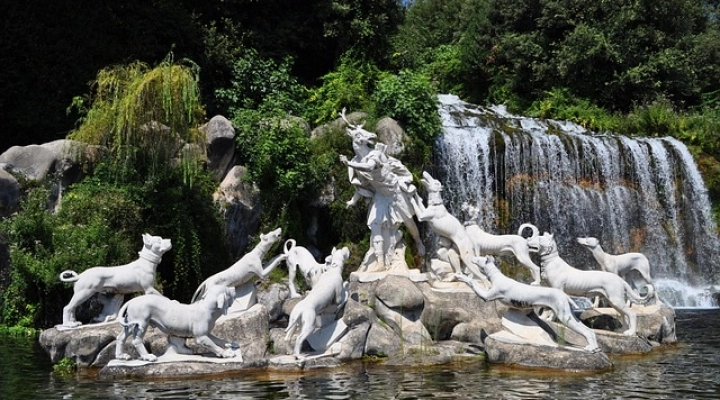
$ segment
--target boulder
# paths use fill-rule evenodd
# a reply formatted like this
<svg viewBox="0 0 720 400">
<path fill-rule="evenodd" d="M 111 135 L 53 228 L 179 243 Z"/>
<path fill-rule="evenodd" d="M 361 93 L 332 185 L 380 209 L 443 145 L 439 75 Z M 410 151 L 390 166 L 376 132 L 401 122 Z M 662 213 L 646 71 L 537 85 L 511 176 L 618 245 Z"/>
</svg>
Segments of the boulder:
<svg viewBox="0 0 720 400">
<path fill-rule="evenodd" d="M 223 339 L 238 343 L 244 362 L 253 365 L 265 365 L 268 354 L 270 345 L 269 326 L 269 317 L 268 312 L 265 306 L 261 304 L 256 304 L 247 311 L 230 316 L 219 318 L 213 331 L 213 335 Z"/>
<path fill-rule="evenodd" d="M 243 255 L 249 243 L 251 237 L 255 235 L 260 225 L 260 213 L 259 190 L 251 183 L 244 180 L 246 173 L 245 167 L 237 165 L 232 167 L 219 186 L 214 195 L 214 199 L 220 208 L 226 222 L 227 232 L 227 239 L 231 254 L 235 259 Z"/>
<path fill-rule="evenodd" d="M 348 126 L 342 118 L 338 118 L 331 122 L 317 127 L 311 131 L 310 136 L 311 139 L 315 139 L 324 136 L 327 132 L 332 131 L 339 130 L 343 130 Z M 356 111 L 346 115 L 346 117 L 351 123 L 356 125 L 363 124 L 367 118 L 368 114 L 364 112 L 358 112 Z"/>
<path fill-rule="evenodd" d="M 78 367 L 85 368 L 91 366 L 95 361 L 100 351 L 112 343 L 114 347 L 115 340 L 122 328 L 119 323 L 107 323 L 88 325 L 82 325 L 74 329 L 51 328 L 42 331 L 39 338 L 39 342 L 41 346 L 50 356 L 51 362 L 56 363 L 65 358 L 73 360 Z"/>
<path fill-rule="evenodd" d="M 386 117 L 379 120 L 376 125 L 375 130 L 379 142 L 385 143 L 387 146 L 387 154 L 393 156 L 397 156 L 403 152 L 405 148 L 405 144 L 408 140 L 404 131 L 397 121 L 389 117 Z"/>
<path fill-rule="evenodd" d="M 45 147 L 38 145 L 29 145 L 27 146 L 13 146 L 0 155 L 0 164 L 6 164 L 5 169 L 9 169 L 13 172 L 21 174 L 27 178 L 33 180 L 44 180 L 48 175 L 56 173 L 61 159 L 59 154 Z"/>
<path fill-rule="evenodd" d="M 21 195 L 20 185 L 16 178 L 6 171 L 0 168 L 0 218 L 9 216 L 13 213 L 18 210 L 19 203 Z"/>
<path fill-rule="evenodd" d="M 599 371 L 611 369 L 612 365 L 607 355 L 601 352 L 592 353 L 571 347 L 565 347 L 533 343 L 518 337 L 506 331 L 502 331 L 488 336 L 485 340 L 485 346 L 488 362 L 528 368 L 551 369 L 556 369 L 574 372 L 585 371 Z"/>
<path fill-rule="evenodd" d="M 206 135 L 207 151 L 208 167 L 216 181 L 221 182 L 233 164 L 235 153 L 235 131 L 231 122 L 222 116 L 218 115 L 210 119 L 211 120 L 199 129 Z"/>
</svg>

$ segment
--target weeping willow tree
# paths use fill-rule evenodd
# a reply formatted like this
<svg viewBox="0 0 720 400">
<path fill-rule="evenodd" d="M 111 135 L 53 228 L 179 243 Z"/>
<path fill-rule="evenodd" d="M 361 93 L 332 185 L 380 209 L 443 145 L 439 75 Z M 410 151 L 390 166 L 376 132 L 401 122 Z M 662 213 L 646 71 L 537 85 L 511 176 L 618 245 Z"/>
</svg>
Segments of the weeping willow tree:
<svg viewBox="0 0 720 400">
<path fill-rule="evenodd" d="M 175 63 L 170 55 L 153 69 L 140 61 L 125 65 L 111 66 L 100 71 L 95 81 L 91 83 L 91 94 L 86 97 L 75 97 L 72 106 L 78 108 L 82 116 L 78 128 L 71 133 L 68 138 L 91 144 L 101 145 L 108 148 L 122 180 L 126 180 L 130 173 L 154 176 L 179 160 L 186 169 L 195 168 L 197 159 L 205 155 L 203 137 L 197 128 L 199 121 L 205 116 L 200 102 L 198 76 L 198 67 L 190 61 Z M 190 177 L 195 174 L 189 173 L 185 177 Z"/>
</svg>

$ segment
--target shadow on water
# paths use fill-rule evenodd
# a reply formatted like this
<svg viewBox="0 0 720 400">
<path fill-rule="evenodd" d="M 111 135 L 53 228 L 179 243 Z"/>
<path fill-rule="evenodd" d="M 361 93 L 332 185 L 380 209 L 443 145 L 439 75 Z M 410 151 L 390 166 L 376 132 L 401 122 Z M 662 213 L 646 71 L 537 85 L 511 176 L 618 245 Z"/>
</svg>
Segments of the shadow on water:
<svg viewBox="0 0 720 400">
<path fill-rule="evenodd" d="M 647 356 L 614 356 L 612 371 L 594 374 L 574 374 L 551 371 L 531 371 L 474 363 L 412 368 L 359 363 L 332 370 L 317 370 L 301 374 L 285 372 L 245 372 L 234 375 L 192 380 L 128 381 L 101 381 L 87 374 L 64 377 L 54 374 L 48 358 L 33 339 L 0 336 L 0 350 L 5 356 L 0 359 L 0 399 L 344 399 L 553 399 L 616 399 L 623 398 L 646 399 L 717 399 L 720 394 L 720 309 L 703 310 L 677 309 L 677 333 L 679 344 L 659 349 Z"/>
</svg>

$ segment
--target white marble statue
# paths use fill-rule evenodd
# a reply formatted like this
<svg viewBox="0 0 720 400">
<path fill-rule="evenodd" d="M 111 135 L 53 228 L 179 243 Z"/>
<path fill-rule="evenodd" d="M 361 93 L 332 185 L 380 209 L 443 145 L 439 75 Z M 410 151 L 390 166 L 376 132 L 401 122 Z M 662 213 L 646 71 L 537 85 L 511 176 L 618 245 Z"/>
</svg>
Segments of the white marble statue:
<svg viewBox="0 0 720 400">
<path fill-rule="evenodd" d="M 641 297 L 633 291 L 629 284 L 619 276 L 610 272 L 591 270 L 580 270 L 571 266 L 559 256 L 556 243 L 552 234 L 546 232 L 539 237 L 541 267 L 550 286 L 562 290 L 571 295 L 578 296 L 602 296 L 606 298 L 612 307 L 622 315 L 627 328 L 623 334 L 629 336 L 636 336 L 637 324 L 637 316 L 626 302 L 628 300 L 644 304 L 649 298 Z"/>
<path fill-rule="evenodd" d="M 522 224 L 518 229 L 518 235 L 507 234 L 503 235 L 494 235 L 483 230 L 477 223 L 477 208 L 465 204 L 462 209 L 468 213 L 471 217 L 465 228 L 475 244 L 476 251 L 480 256 L 493 255 L 497 256 L 511 254 L 524 266 L 530 270 L 533 279 L 532 286 L 541 284 L 540 267 L 533 262 L 529 253 L 538 251 L 538 242 L 539 230 L 533 224 L 527 223 Z M 532 232 L 532 236 L 526 238 L 522 236 L 523 231 L 529 227 Z"/>
<path fill-rule="evenodd" d="M 172 248 L 171 240 L 143 233 L 143 247 L 139 254 L 139 258 L 131 263 L 120 266 L 108 267 L 92 267 L 79 274 L 71 270 L 65 270 L 60 275 L 60 281 L 65 282 L 74 282 L 74 293 L 70 301 L 63 309 L 63 320 L 62 327 L 72 328 L 82 324 L 75 319 L 75 309 L 81 304 L 96 293 L 111 296 L 111 301 L 105 304 L 102 314 L 105 320 L 115 319 L 125 294 L 140 292 L 147 294 L 160 294 L 154 287 L 156 268 L 164 254 Z"/>
<path fill-rule="evenodd" d="M 645 282 L 648 291 L 647 298 L 653 297 L 657 299 L 657 293 L 655 292 L 653 283 L 650 274 L 650 269 L 649 262 L 646 256 L 640 253 L 628 253 L 613 255 L 605 253 L 600 244 L 598 239 L 593 237 L 586 237 L 582 238 L 578 237 L 577 242 L 591 251 L 593 256 L 603 271 L 610 272 L 618 275 L 627 280 L 628 274 L 632 271 L 636 271 L 642 278 Z"/>
<path fill-rule="evenodd" d="M 560 289 L 525 284 L 506 277 L 497 267 L 492 256 L 486 257 L 473 257 L 473 263 L 477 264 L 491 282 L 492 286 L 489 290 L 485 290 L 473 279 L 462 274 L 456 274 L 454 278 L 468 284 L 477 295 L 486 301 L 497 300 L 511 308 L 525 310 L 543 307 L 551 308 L 559 322 L 586 338 L 587 344 L 584 349 L 591 352 L 600 351 L 594 332 L 589 328 L 581 323 L 574 315 L 571 307 L 577 307 L 573 300 Z"/>
<path fill-rule="evenodd" d="M 286 254 L 281 254 L 275 257 L 265 266 L 263 264 L 263 259 L 272 246 L 280 240 L 281 236 L 281 227 L 266 234 L 260 234 L 260 242 L 249 252 L 242 257 L 230 267 L 211 276 L 201 283 L 192 298 L 192 303 L 202 298 L 209 287 L 216 285 L 220 285 L 231 286 L 236 288 L 250 280 L 253 276 L 257 276 L 262 279 L 266 279 L 269 275 L 280 263 L 286 259 Z"/>
<path fill-rule="evenodd" d="M 334 305 L 340 305 L 346 298 L 344 293 L 345 289 L 342 276 L 342 271 L 345 263 L 349 257 L 349 249 L 345 247 L 341 249 L 333 248 L 328 269 L 322 274 L 314 287 L 295 305 L 290 314 L 285 340 L 289 343 L 299 324 L 302 328 L 295 342 L 293 353 L 296 358 L 301 358 L 302 343 L 315 331 L 316 318 L 325 309 Z"/>
<path fill-rule="evenodd" d="M 297 291 L 295 284 L 295 279 L 298 269 L 310 290 L 316 284 L 320 277 L 329 267 L 332 260 L 332 255 L 327 256 L 324 263 L 318 263 L 308 249 L 302 246 L 297 246 L 296 241 L 292 239 L 288 239 L 285 243 L 284 248 L 284 253 L 286 257 L 286 263 L 289 275 L 289 287 L 291 298 L 297 298 L 302 296 Z"/>
<path fill-rule="evenodd" d="M 414 239 L 418 254 L 424 255 L 425 249 L 413 217 L 414 212 L 409 200 L 417 191 L 412 183 L 413 177 L 409 170 L 398 160 L 386 154 L 386 145 L 378 142 L 374 148 L 370 147 L 377 135 L 363 129 L 361 125 L 353 125 L 345 117 L 343 108 L 341 116 L 348 125 L 347 133 L 353 140 L 354 157 L 350 160 L 342 154 L 339 159 L 348 167 L 349 180 L 356 190 L 352 199 L 347 202 L 347 206 L 353 206 L 362 198 L 369 198 L 371 203 L 368 212 L 367 223 L 371 233 L 371 249 L 366 256 L 361 268 L 367 269 L 374 264 L 379 271 L 392 269 L 396 247 L 402 239 L 399 229 L 402 223 Z"/>
<path fill-rule="evenodd" d="M 183 304 L 160 295 L 145 295 L 134 298 L 127 302 L 121 309 L 119 313 L 119 321 L 123 328 L 117 338 L 115 358 L 121 360 L 130 360 L 130 355 L 125 352 L 124 348 L 127 337 L 132 333 L 132 343 L 143 361 L 157 361 L 157 356 L 148 352 L 143 344 L 143 337 L 147 329 L 152 326 L 156 327 L 169 336 L 168 341 L 171 346 L 171 350 L 178 354 L 195 354 L 192 350 L 186 347 L 184 343 L 186 338 L 195 338 L 196 343 L 206 348 L 219 357 L 226 358 L 235 357 L 236 353 L 231 348 L 237 348 L 237 344 L 228 342 L 211 334 L 217 319 L 225 313 L 234 300 L 235 294 L 235 288 L 221 285 L 215 285 L 208 288 L 205 297 L 196 303 L 188 304 Z"/>
<path fill-rule="evenodd" d="M 424 206 L 420 197 L 416 196 L 411 199 L 411 203 L 415 211 L 417 218 L 422 222 L 427 222 L 435 233 L 450 240 L 453 244 L 464 266 L 478 278 L 485 278 L 474 263 L 472 263 L 472 259 L 475 255 L 475 247 L 473 241 L 463 225 L 457 218 L 450 214 L 444 205 L 441 193 L 442 189 L 442 185 L 439 181 L 434 179 L 428 172 L 423 172 L 423 177 L 421 181 L 427 192 L 427 207 Z"/>
</svg>

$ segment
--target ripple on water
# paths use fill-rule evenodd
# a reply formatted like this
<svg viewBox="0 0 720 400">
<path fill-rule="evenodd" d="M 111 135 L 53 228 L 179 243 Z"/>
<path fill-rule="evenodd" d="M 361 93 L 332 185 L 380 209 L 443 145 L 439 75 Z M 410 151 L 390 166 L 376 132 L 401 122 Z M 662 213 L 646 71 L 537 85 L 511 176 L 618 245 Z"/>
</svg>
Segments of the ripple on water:
<svg viewBox="0 0 720 400">
<path fill-rule="evenodd" d="M 614 370 L 597 374 L 573 374 L 554 372 L 535 372 L 480 364 L 417 368 L 403 367 L 385 367 L 372 364 L 353 364 L 340 369 L 311 371 L 301 374 L 286 372 L 245 373 L 208 379 L 147 381 L 99 381 L 92 376 L 59 377 L 54 375 L 47 357 L 33 340 L 0 337 L 0 353 L 8 356 L 0 358 L 0 398 L 4 400 L 24 399 L 120 399 L 124 400 L 147 399 L 309 399 L 317 400 L 370 399 L 547 399 L 584 400 L 597 398 L 614 399 L 717 399 L 720 387 L 720 310 L 677 310 L 677 327 L 678 345 L 658 350 L 647 356 L 613 357 Z"/>
</svg>

